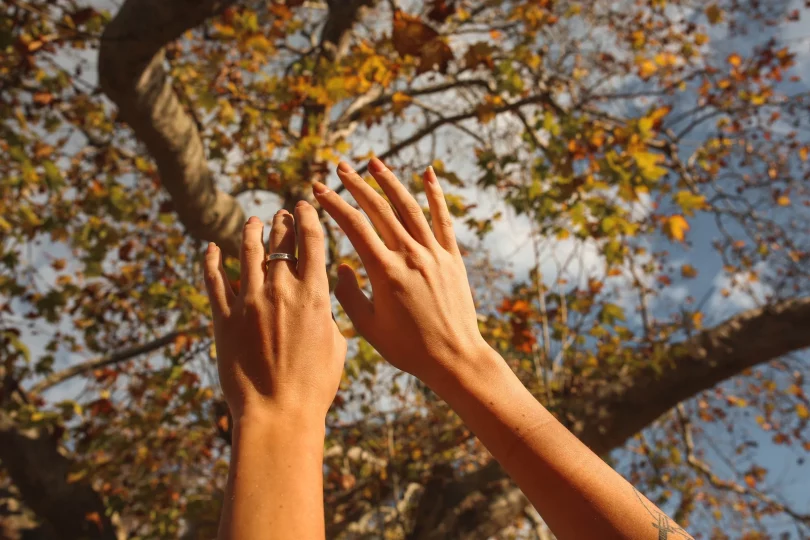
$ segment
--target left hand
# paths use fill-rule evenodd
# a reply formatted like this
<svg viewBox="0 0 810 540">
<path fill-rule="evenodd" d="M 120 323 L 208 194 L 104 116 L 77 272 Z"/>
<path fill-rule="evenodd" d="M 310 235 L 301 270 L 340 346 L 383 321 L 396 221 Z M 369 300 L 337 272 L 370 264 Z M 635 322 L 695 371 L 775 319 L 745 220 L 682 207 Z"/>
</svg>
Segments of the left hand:
<svg viewBox="0 0 810 540">
<path fill-rule="evenodd" d="M 283 252 L 294 256 L 298 237 L 298 261 L 276 260 L 265 263 L 265 249 L 262 241 L 263 225 L 258 218 L 252 216 L 244 226 L 241 251 L 241 284 L 239 294 L 234 294 L 225 275 L 220 251 L 213 243 L 208 246 L 205 257 L 205 279 L 213 313 L 219 376 L 225 397 L 236 422 L 243 417 L 288 421 L 301 425 L 301 421 L 323 422 L 337 391 L 347 349 L 346 342 L 332 318 L 330 297 L 324 257 L 324 235 L 316 210 L 303 200 L 295 207 L 295 216 L 281 209 L 274 217 L 269 243 L 269 253 Z"/>
</svg>

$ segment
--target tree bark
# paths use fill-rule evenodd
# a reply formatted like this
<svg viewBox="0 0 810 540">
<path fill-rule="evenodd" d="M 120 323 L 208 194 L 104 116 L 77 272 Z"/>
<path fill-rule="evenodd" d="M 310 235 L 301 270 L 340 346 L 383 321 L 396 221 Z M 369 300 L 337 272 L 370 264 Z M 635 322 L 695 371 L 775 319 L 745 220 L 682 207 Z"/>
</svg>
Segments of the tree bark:
<svg viewBox="0 0 810 540">
<path fill-rule="evenodd" d="M 587 388 L 582 396 L 588 411 L 581 411 L 577 420 L 582 424 L 573 428 L 582 441 L 598 453 L 605 453 L 617 447 L 679 403 L 740 373 L 746 369 L 778 359 L 788 353 L 810 347 L 810 297 L 793 300 L 786 300 L 772 305 L 743 312 L 712 328 L 702 331 L 687 341 L 672 345 L 662 360 L 641 369 L 636 369 L 614 384 L 601 386 L 594 394 L 587 394 Z"/>
<path fill-rule="evenodd" d="M 55 435 L 44 429 L 19 429 L 8 412 L 0 409 L 0 459 L 25 502 L 58 538 L 67 539 L 102 540 L 122 540 L 126 537 L 118 527 L 116 515 L 108 516 L 106 507 L 101 497 L 86 480 L 70 481 L 68 475 L 71 469 L 71 462 L 59 448 Z"/>
<path fill-rule="evenodd" d="M 245 214 L 240 204 L 230 195 L 218 189 L 206 158 L 205 149 L 195 122 L 185 110 L 173 89 L 165 68 L 164 46 L 237 0 L 126 0 L 114 18 L 107 26 L 101 38 L 98 67 L 100 85 L 105 94 L 118 106 L 120 118 L 129 124 L 137 136 L 145 145 L 157 165 L 162 183 L 170 194 L 178 217 L 193 238 L 216 242 L 227 255 L 237 256 Z"/>
</svg>

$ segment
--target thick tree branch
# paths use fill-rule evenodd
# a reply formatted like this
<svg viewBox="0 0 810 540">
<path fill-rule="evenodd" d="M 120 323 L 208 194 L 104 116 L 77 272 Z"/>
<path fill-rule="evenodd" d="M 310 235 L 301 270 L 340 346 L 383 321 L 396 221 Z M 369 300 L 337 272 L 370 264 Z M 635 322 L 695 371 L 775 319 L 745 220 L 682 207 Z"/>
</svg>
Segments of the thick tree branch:
<svg viewBox="0 0 810 540">
<path fill-rule="evenodd" d="M 772 305 L 743 312 L 712 328 L 707 329 L 685 342 L 673 345 L 665 358 L 652 365 L 633 371 L 617 384 L 600 388 L 594 399 L 585 399 L 589 409 L 581 418 L 582 424 L 578 434 L 585 443 L 600 454 L 622 445 L 626 439 L 638 432 L 679 403 L 749 368 L 775 360 L 788 353 L 810 347 L 810 297 L 794 300 L 788 300 Z"/>
<path fill-rule="evenodd" d="M 177 337 L 185 335 L 198 334 L 205 332 L 205 328 L 198 328 L 188 330 L 176 331 L 147 343 L 123 349 L 111 355 L 75 364 L 63 370 L 51 373 L 31 388 L 30 393 L 41 393 L 75 376 L 97 369 L 129 360 L 135 357 L 152 352 L 174 342 Z"/>
<path fill-rule="evenodd" d="M 126 536 L 118 526 L 116 515 L 108 516 L 106 507 L 100 495 L 95 492 L 87 480 L 69 481 L 68 476 L 71 469 L 71 462 L 59 448 L 56 435 L 42 428 L 20 429 L 7 411 L 0 409 L 0 460 L 26 503 L 42 521 L 48 524 L 51 530 L 56 531 L 58 538 L 73 539 L 123 540 Z"/>
<path fill-rule="evenodd" d="M 171 196 L 178 216 L 190 235 L 201 240 L 214 241 L 229 255 L 237 255 L 245 215 L 239 203 L 230 195 L 217 189 L 213 175 L 208 166 L 204 146 L 195 122 L 185 110 L 173 89 L 165 68 L 164 46 L 220 11 L 236 0 L 126 0 L 113 20 L 109 23 L 102 36 L 99 57 L 99 79 L 102 90 L 118 106 L 120 118 L 128 123 L 156 162 L 162 182 Z"/>
</svg>

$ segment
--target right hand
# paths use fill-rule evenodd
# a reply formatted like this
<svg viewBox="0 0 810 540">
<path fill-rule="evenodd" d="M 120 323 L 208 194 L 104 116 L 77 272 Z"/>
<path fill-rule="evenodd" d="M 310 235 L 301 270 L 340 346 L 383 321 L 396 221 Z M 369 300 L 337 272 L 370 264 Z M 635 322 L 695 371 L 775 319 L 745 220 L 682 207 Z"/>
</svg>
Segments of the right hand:
<svg viewBox="0 0 810 540">
<path fill-rule="evenodd" d="M 270 253 L 295 254 L 298 237 L 298 263 L 282 260 L 265 264 L 265 248 L 262 242 L 264 226 L 257 217 L 250 218 L 243 229 L 241 253 L 241 285 L 238 294 L 231 289 L 223 267 L 221 251 L 211 243 L 205 254 L 205 277 L 213 314 L 219 376 L 225 398 L 237 423 L 243 417 L 292 423 L 300 429 L 303 424 L 323 427 L 325 417 L 338 389 L 346 352 L 346 342 L 332 319 L 323 245 L 323 232 L 316 210 L 305 201 L 295 207 L 295 216 L 282 209 L 275 215 L 268 245 Z"/>
<path fill-rule="evenodd" d="M 391 201 L 396 211 L 346 163 L 340 162 L 337 172 L 341 181 L 368 216 L 379 233 L 379 237 L 362 214 L 321 183 L 314 184 L 313 190 L 318 201 L 344 231 L 364 263 L 374 296 L 370 301 L 360 288 L 353 270 L 347 266 L 340 266 L 335 294 L 357 330 L 393 365 L 416 376 L 431 386 L 447 375 L 457 375 L 487 346 L 478 329 L 476 312 L 464 265 L 456 241 L 449 212 L 441 189 L 431 167 L 424 173 L 424 184 L 434 228 L 430 227 L 421 207 L 390 170 L 380 160 L 372 159 L 368 169 Z"/>
</svg>

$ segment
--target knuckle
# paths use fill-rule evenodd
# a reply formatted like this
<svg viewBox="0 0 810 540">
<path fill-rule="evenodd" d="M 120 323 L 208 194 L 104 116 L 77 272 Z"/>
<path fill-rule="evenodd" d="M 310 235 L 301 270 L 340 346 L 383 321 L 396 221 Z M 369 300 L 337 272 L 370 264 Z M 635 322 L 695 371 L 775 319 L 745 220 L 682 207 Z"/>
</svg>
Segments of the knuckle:
<svg viewBox="0 0 810 540">
<path fill-rule="evenodd" d="M 355 209 L 352 209 L 348 216 L 349 225 L 353 228 L 358 230 L 362 230 L 367 226 L 367 222 L 365 218 L 362 213 Z"/>
<path fill-rule="evenodd" d="M 442 213 L 438 218 L 438 225 L 443 228 L 453 229 L 453 221 L 451 217 L 446 213 Z"/>
<path fill-rule="evenodd" d="M 404 255 L 405 264 L 408 268 L 413 269 L 421 269 L 425 267 L 427 262 L 426 258 L 423 254 L 416 250 L 408 250 Z"/>
<path fill-rule="evenodd" d="M 328 292 L 326 294 L 322 287 L 307 287 L 305 294 L 305 300 L 307 304 L 317 309 L 325 308 L 332 305 L 331 304 Z"/>
<path fill-rule="evenodd" d="M 404 204 L 402 210 L 405 214 L 413 217 L 417 217 L 424 214 L 423 209 L 414 201 L 409 201 Z"/>
<path fill-rule="evenodd" d="M 393 214 L 393 210 L 390 204 L 383 198 L 379 196 L 375 198 L 375 205 L 379 213 L 384 216 L 388 216 Z"/>
<path fill-rule="evenodd" d="M 290 299 L 289 288 L 284 277 L 281 273 L 275 273 L 269 284 L 269 286 L 265 287 L 265 297 L 274 305 L 286 304 Z"/>
<path fill-rule="evenodd" d="M 318 240 L 323 237 L 323 231 L 320 225 L 320 221 L 315 223 L 303 223 L 299 225 L 299 232 L 301 237 L 304 238 Z"/>
<path fill-rule="evenodd" d="M 243 304 L 243 309 L 245 313 L 248 317 L 256 317 L 260 316 L 262 309 L 262 304 L 259 297 L 253 294 L 249 294 L 244 297 Z"/>
<path fill-rule="evenodd" d="M 243 249 L 246 254 L 251 255 L 257 255 L 263 251 L 264 247 L 261 242 L 247 241 L 243 243 Z"/>
</svg>

